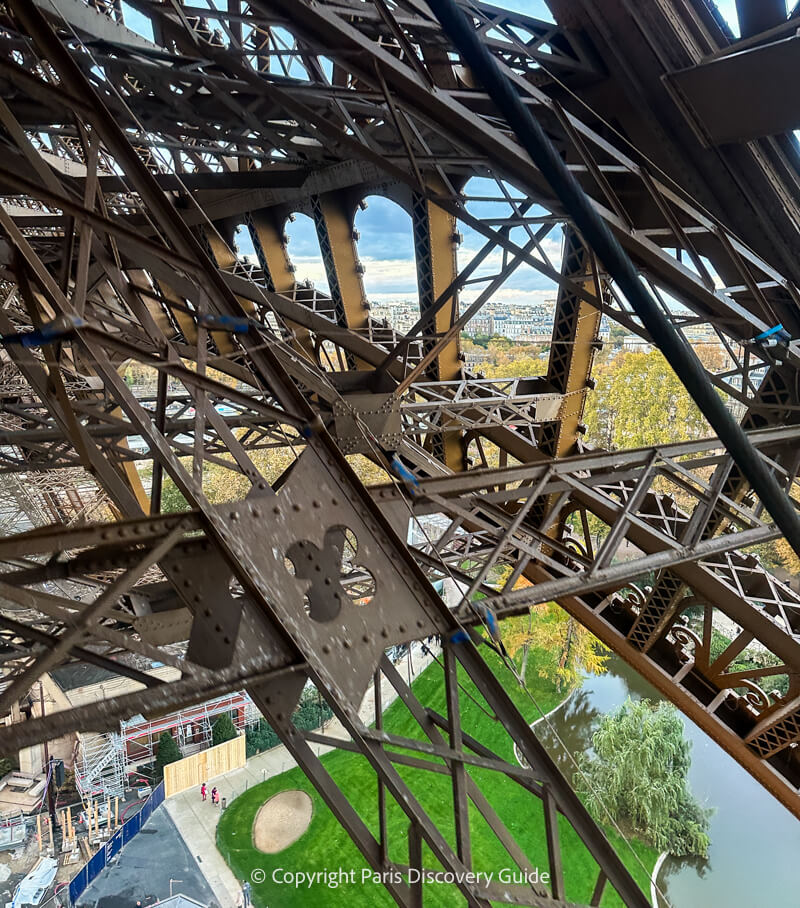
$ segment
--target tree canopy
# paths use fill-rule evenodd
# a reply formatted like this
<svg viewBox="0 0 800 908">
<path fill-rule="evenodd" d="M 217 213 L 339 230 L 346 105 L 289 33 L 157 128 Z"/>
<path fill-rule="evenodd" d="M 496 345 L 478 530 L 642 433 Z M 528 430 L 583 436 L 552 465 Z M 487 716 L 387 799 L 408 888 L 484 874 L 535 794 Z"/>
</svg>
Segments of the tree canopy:
<svg viewBox="0 0 800 908">
<path fill-rule="evenodd" d="M 662 702 L 656 705 L 647 700 L 633 701 L 629 699 L 614 712 L 604 716 L 592 739 L 592 751 L 579 757 L 579 769 L 574 778 L 576 789 L 584 798 L 591 812 L 601 821 L 608 822 L 608 812 L 621 827 L 634 833 L 657 848 L 675 855 L 696 855 L 707 858 L 709 842 L 708 832 L 710 811 L 703 809 L 688 789 L 691 744 L 685 738 L 683 724 L 674 705 Z"/>
<path fill-rule="evenodd" d="M 485 336 L 469 337 L 462 335 L 462 348 L 465 353 L 479 353 L 481 359 L 475 369 L 489 378 L 503 378 L 538 376 L 547 372 L 547 358 L 540 356 L 548 345 L 526 342 L 516 342 L 512 339 L 496 335 L 490 338 Z"/>
<path fill-rule="evenodd" d="M 229 714 L 224 713 L 212 724 L 212 746 L 220 744 L 237 737 L 238 733 Z"/>
<path fill-rule="evenodd" d="M 528 653 L 532 650 L 536 651 L 536 667 L 539 677 L 555 682 L 556 690 L 569 690 L 580 681 L 584 672 L 599 674 L 604 672 L 609 650 L 604 644 L 554 602 L 532 608 L 528 617 L 504 622 L 504 644 L 511 657 L 522 651 L 522 673 L 524 678 Z"/>
<path fill-rule="evenodd" d="M 163 731 L 159 739 L 155 763 L 157 778 L 163 778 L 163 771 L 165 766 L 182 759 L 182 754 L 175 740 L 169 731 Z"/>
<path fill-rule="evenodd" d="M 605 448 L 635 448 L 706 437 L 712 433 L 701 413 L 662 355 L 655 351 L 650 353 L 623 353 L 595 369 L 596 389 L 587 399 L 585 418 L 589 441 Z"/>
</svg>

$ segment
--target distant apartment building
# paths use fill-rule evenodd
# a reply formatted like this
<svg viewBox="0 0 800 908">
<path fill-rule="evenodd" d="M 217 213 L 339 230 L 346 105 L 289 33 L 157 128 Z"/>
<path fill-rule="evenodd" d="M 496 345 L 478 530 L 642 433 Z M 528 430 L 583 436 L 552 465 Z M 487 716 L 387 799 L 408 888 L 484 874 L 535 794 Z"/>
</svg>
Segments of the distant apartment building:
<svg viewBox="0 0 800 908">
<path fill-rule="evenodd" d="M 638 336 L 634 335 L 627 335 L 622 338 L 622 349 L 627 352 L 646 353 L 651 352 L 654 348 L 653 344 Z"/>
<path fill-rule="evenodd" d="M 501 303 L 488 303 L 465 327 L 466 333 L 475 336 L 503 336 L 515 341 L 530 343 L 549 343 L 552 333 L 555 299 L 529 304 Z M 405 299 L 371 303 L 371 315 L 401 332 L 406 332 L 419 318 L 418 302 Z"/>
<path fill-rule="evenodd" d="M 490 315 L 481 315 L 474 318 L 467 323 L 467 333 L 476 336 L 492 336 L 495 332 L 494 316 Z"/>
<path fill-rule="evenodd" d="M 385 321 L 387 325 L 402 333 L 407 333 L 419 319 L 419 311 L 418 304 L 409 300 L 392 300 L 379 303 L 372 302 L 370 308 L 370 314 L 372 318 Z"/>
</svg>

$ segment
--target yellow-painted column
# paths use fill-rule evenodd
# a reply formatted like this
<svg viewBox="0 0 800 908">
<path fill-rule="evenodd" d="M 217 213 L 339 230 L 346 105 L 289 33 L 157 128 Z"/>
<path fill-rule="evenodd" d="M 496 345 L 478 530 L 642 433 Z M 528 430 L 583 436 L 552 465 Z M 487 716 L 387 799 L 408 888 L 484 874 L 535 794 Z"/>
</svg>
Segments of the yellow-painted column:
<svg viewBox="0 0 800 908">
<path fill-rule="evenodd" d="M 544 457 L 564 457 L 574 453 L 583 416 L 601 315 L 600 308 L 587 302 L 569 288 L 562 285 L 559 289 L 554 317 L 553 333 L 547 377 L 554 391 L 564 395 L 557 420 L 542 425 L 539 450 Z M 565 232 L 562 274 L 581 284 L 583 290 L 594 296 L 597 292 L 591 257 L 576 234 L 569 229 Z M 535 505 L 531 513 L 531 522 L 539 524 L 552 506 L 557 496 L 549 496 L 547 500 Z M 547 534 L 554 538 L 561 535 L 564 529 L 558 520 L 553 520 Z"/>
<path fill-rule="evenodd" d="M 256 254 L 266 279 L 269 290 L 302 301 L 305 296 L 309 296 L 313 291 L 297 287 L 294 271 L 287 249 L 283 229 L 283 220 L 270 210 L 262 210 L 249 213 L 246 218 L 246 222 Z M 313 362 L 317 362 L 309 332 L 306 328 L 290 321 L 289 326 L 294 333 L 295 339 L 294 344 L 295 348 Z"/>
<path fill-rule="evenodd" d="M 369 325 L 369 311 L 362 278 L 363 267 L 359 261 L 354 229 L 354 216 L 356 204 L 352 193 L 335 192 L 311 197 L 311 205 L 322 259 L 325 269 L 337 323 L 354 331 L 365 331 Z M 348 354 L 347 361 L 350 368 L 369 369 L 369 365 Z"/>
<path fill-rule="evenodd" d="M 456 219 L 420 194 L 414 194 L 412 200 L 412 219 L 421 317 L 429 310 L 457 277 L 456 236 Z M 428 370 L 428 379 L 435 381 L 453 381 L 461 378 L 460 342 L 457 337 L 442 348 L 437 358 Z M 432 452 L 453 470 L 462 470 L 465 465 L 461 439 L 458 433 L 440 433 L 432 442 Z M 426 327 L 425 333 L 439 336 L 448 330 L 458 315 L 458 297 L 456 292 L 436 313 L 431 324 Z M 422 345 L 424 351 L 435 343 L 435 338 L 427 338 Z"/>
<path fill-rule="evenodd" d="M 578 296 L 571 290 L 562 286 L 559 290 L 554 318 L 553 334 L 548 371 L 548 379 L 554 390 L 564 395 L 557 421 L 543 439 L 544 453 L 550 456 L 565 457 L 573 453 L 584 411 L 601 316 L 600 305 L 593 305 Z M 565 233 L 562 273 L 574 280 L 581 281 L 582 288 L 587 294 L 596 295 L 596 284 L 589 254 L 576 234 L 570 230 Z"/>
</svg>

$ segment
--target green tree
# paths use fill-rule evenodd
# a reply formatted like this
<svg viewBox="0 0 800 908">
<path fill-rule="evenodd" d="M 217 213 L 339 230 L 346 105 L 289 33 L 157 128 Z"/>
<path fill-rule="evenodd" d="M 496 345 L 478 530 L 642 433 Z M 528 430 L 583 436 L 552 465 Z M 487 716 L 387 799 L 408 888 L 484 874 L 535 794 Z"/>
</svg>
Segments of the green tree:
<svg viewBox="0 0 800 908">
<path fill-rule="evenodd" d="M 246 731 L 246 756 L 249 758 L 257 753 L 270 749 L 278 745 L 281 742 L 278 736 L 264 718 L 260 718 L 257 724 Z"/>
<path fill-rule="evenodd" d="M 780 668 L 783 664 L 780 658 L 766 650 L 758 648 L 746 648 L 725 667 L 726 673 L 753 673 L 754 677 L 747 679 L 767 694 L 777 693 L 784 697 L 788 692 L 790 683 L 788 674 L 781 672 L 763 676 L 756 674 L 761 672 L 766 668 Z M 733 640 L 713 627 L 709 650 L 711 664 L 730 647 Z M 735 689 L 742 695 L 753 689 L 743 684 Z"/>
<path fill-rule="evenodd" d="M 607 821 L 609 812 L 616 822 L 658 849 L 677 855 L 696 855 L 707 857 L 709 841 L 708 832 L 710 812 L 702 808 L 689 791 L 687 778 L 691 762 L 691 744 L 686 740 L 682 722 L 675 707 L 666 703 L 654 704 L 647 700 L 634 702 L 629 698 L 618 710 L 604 717 L 592 739 L 593 753 L 582 755 L 574 779 L 576 790 L 584 797 L 591 812 L 601 821 Z"/>
<path fill-rule="evenodd" d="M 172 735 L 169 731 L 164 731 L 159 738 L 158 747 L 155 763 L 156 773 L 158 780 L 163 779 L 164 767 L 169 764 L 182 759 L 182 754 L 177 744 Z"/>
<path fill-rule="evenodd" d="M 229 714 L 225 713 L 218 718 L 213 724 L 212 729 L 212 746 L 220 744 L 237 737 L 238 733 Z"/>
<path fill-rule="evenodd" d="M 628 329 L 621 325 L 611 324 L 609 328 L 609 339 L 612 345 L 619 348 L 622 345 L 624 337 L 628 335 L 629 333 Z"/>
<path fill-rule="evenodd" d="M 702 415 L 677 377 L 661 354 L 655 351 L 650 353 L 622 353 L 597 369 L 594 376 L 597 382 L 595 392 L 588 397 L 585 415 L 588 439 L 594 444 L 610 449 L 644 447 L 678 441 L 707 437 L 712 433 Z"/>
<path fill-rule="evenodd" d="M 528 615 L 509 619 L 503 622 L 503 633 L 504 645 L 512 658 L 521 653 L 521 676 L 526 677 L 528 659 L 531 651 L 536 650 L 536 665 L 539 676 L 555 682 L 557 690 L 570 689 L 579 683 L 585 671 L 599 675 L 604 672 L 609 650 L 603 643 L 554 602 L 550 602 L 530 609 Z M 493 584 L 499 589 L 504 589 L 512 569 L 507 566 L 497 571 Z M 532 586 L 526 577 L 519 577 L 513 588 L 518 589 Z"/>
<path fill-rule="evenodd" d="M 161 509 L 162 513 L 171 513 L 188 510 L 188 505 L 186 499 L 178 489 L 171 477 L 165 476 L 163 482 L 161 498 Z"/>
</svg>

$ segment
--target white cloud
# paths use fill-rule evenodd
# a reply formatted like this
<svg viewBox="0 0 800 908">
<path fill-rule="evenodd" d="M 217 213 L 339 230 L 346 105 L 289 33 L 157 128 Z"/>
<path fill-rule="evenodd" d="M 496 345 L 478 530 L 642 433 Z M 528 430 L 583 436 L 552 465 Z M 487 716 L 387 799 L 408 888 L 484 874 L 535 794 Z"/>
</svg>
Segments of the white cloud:
<svg viewBox="0 0 800 908">
<path fill-rule="evenodd" d="M 327 286 L 327 281 L 323 263 L 318 259 L 313 257 L 293 256 L 291 260 L 295 268 L 295 279 L 299 282 L 310 280 L 314 282 L 317 287 Z"/>
<path fill-rule="evenodd" d="M 364 283 L 368 298 L 377 301 L 407 296 L 417 297 L 416 266 L 414 259 L 380 259 L 364 256 L 361 260 L 365 268 Z M 542 287 L 550 279 L 543 277 L 534 267 L 523 264 L 509 277 L 509 284 L 496 292 L 495 298 L 509 301 L 538 300 L 554 297 L 556 286 Z M 295 267 L 295 275 L 298 281 L 311 280 L 321 290 L 325 291 L 328 287 L 324 266 L 321 260 L 314 256 L 296 256 L 292 258 Z M 503 264 L 502 251 L 494 250 L 474 273 L 474 278 L 488 278 L 496 274 Z M 556 269 L 560 268 L 561 244 L 555 240 L 545 240 L 542 245 L 545 252 L 550 258 L 551 265 Z M 474 299 L 486 285 L 474 284 L 461 294 L 465 300 Z M 460 266 L 464 267 L 476 253 L 476 249 L 461 249 L 458 255 Z"/>
</svg>

